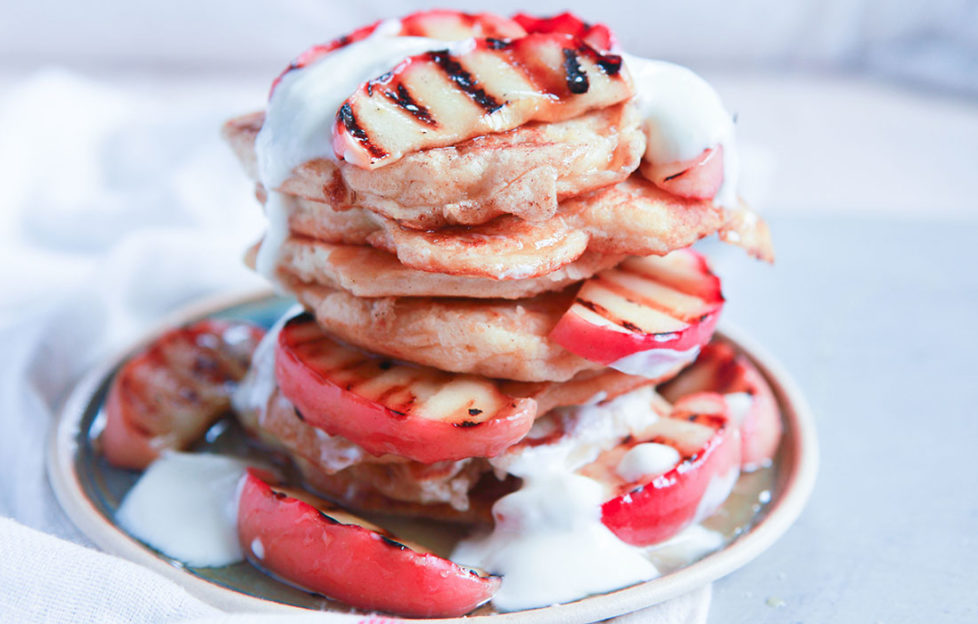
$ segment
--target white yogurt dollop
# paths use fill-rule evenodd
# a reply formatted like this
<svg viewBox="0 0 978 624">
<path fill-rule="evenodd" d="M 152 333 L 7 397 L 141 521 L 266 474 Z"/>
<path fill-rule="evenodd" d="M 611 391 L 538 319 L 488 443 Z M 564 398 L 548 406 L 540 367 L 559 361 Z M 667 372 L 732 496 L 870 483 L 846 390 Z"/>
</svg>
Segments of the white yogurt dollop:
<svg viewBox="0 0 978 624">
<path fill-rule="evenodd" d="M 647 141 L 645 160 L 653 163 L 662 164 L 692 159 L 708 149 L 719 145 L 723 147 L 723 164 L 724 180 L 715 198 L 716 203 L 731 209 L 738 206 L 737 187 L 739 172 L 733 118 L 725 109 L 717 93 L 706 81 L 689 69 L 675 64 L 623 54 L 623 58 L 632 76 L 636 91 L 635 101 L 639 108 Z"/>
<path fill-rule="evenodd" d="M 738 426 L 742 423 L 753 406 L 754 399 L 752 395 L 746 392 L 736 392 L 723 395 L 726 405 L 730 413 L 732 419 Z"/>
<path fill-rule="evenodd" d="M 116 520 L 125 531 L 166 555 L 194 567 L 218 567 L 241 561 L 244 557 L 237 536 L 237 513 L 239 488 L 246 466 L 241 460 L 218 455 L 169 452 L 164 454 L 150 466 L 124 498 L 116 514 Z"/>
<path fill-rule="evenodd" d="M 620 460 L 615 471 L 627 482 L 633 482 L 643 477 L 657 476 L 671 470 L 681 459 L 679 452 L 674 448 L 668 445 L 652 442 L 635 445 Z"/>
</svg>

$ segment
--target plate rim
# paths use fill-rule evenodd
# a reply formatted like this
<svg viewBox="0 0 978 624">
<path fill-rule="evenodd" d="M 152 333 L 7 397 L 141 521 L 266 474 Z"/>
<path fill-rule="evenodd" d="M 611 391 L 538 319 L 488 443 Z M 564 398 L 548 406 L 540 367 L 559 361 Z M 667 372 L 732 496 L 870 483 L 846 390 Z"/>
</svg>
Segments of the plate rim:
<svg viewBox="0 0 978 624">
<path fill-rule="evenodd" d="M 525 622 L 533 624 L 596 621 L 636 611 L 665 601 L 717 580 L 750 562 L 773 545 L 798 518 L 814 488 L 818 467 L 818 443 L 811 409 L 794 379 L 767 350 L 735 326 L 722 321 L 716 335 L 732 343 L 758 367 L 777 397 L 786 429 L 793 434 L 782 437 L 782 444 L 790 444 L 782 494 L 771 502 L 764 517 L 746 533 L 725 547 L 684 568 L 640 584 L 573 602 L 518 612 L 427 620 L 442 623 L 491 623 Z M 85 493 L 74 467 L 78 429 L 85 408 L 108 374 L 129 355 L 172 327 L 239 305 L 258 302 L 276 294 L 269 287 L 256 290 L 219 294 L 181 307 L 90 370 L 74 385 L 62 404 L 48 438 L 45 460 L 49 482 L 61 507 L 83 534 L 102 550 L 148 568 L 164 576 L 204 602 L 228 612 L 302 613 L 310 610 L 249 595 L 204 579 L 168 562 L 103 517 Z"/>
</svg>

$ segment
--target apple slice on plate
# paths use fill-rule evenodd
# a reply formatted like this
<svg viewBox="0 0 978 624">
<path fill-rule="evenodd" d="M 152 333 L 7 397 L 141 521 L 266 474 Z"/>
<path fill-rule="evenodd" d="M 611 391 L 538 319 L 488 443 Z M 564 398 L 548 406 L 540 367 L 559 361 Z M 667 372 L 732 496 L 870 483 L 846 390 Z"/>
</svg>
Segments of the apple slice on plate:
<svg viewBox="0 0 978 624">
<path fill-rule="evenodd" d="M 218 320 L 203 320 L 188 326 L 170 330 L 158 337 L 145 349 L 127 361 L 115 375 L 106 402 L 106 424 L 100 438 L 101 451 L 112 465 L 123 468 L 144 469 L 165 449 L 182 450 L 202 436 L 211 424 L 230 409 L 230 396 L 235 384 L 243 378 L 248 369 L 254 351 L 264 334 L 262 329 L 248 323 Z"/>
<path fill-rule="evenodd" d="M 248 559 L 257 566 L 299 587 L 340 600 L 360 609 L 384 611 L 410 617 L 450 617 L 463 615 L 490 599 L 500 585 L 500 579 L 465 568 L 416 546 L 398 540 L 384 530 L 336 506 L 315 498 L 303 491 L 271 487 L 250 470 L 242 483 L 237 516 L 238 537 Z"/>
<path fill-rule="evenodd" d="M 534 399 L 513 397 L 501 391 L 499 382 L 476 376 L 444 372 L 437 369 L 398 362 L 369 354 L 338 342 L 323 331 L 310 314 L 303 314 L 288 321 L 279 333 L 275 357 L 276 377 L 283 395 L 293 403 L 306 422 L 331 434 L 342 436 L 376 455 L 393 454 L 425 463 L 493 456 L 524 437 L 532 425 L 538 407 Z"/>
<path fill-rule="evenodd" d="M 744 356 L 738 353 L 727 343 L 713 343 L 704 347 L 694 363 L 675 378 L 662 386 L 660 392 L 668 401 L 677 402 L 684 396 L 701 392 L 717 392 L 725 397 L 734 422 L 739 426 L 742 444 L 742 469 L 750 471 L 769 464 L 778 448 L 783 428 L 776 400 L 770 387 L 755 366 Z"/>
<path fill-rule="evenodd" d="M 333 131 L 333 147 L 337 157 L 369 170 L 394 162 L 409 152 L 453 145 L 481 135 L 508 131 L 530 122 L 551 122 L 569 119 L 591 110 L 607 107 L 629 99 L 634 93 L 620 56 L 604 55 L 576 37 L 560 33 L 540 33 L 516 39 L 481 38 L 450 49 L 435 50 L 407 58 L 382 76 L 364 83 L 341 105 Z"/>
<path fill-rule="evenodd" d="M 739 430 L 732 424 L 724 398 L 712 392 L 687 396 L 674 405 L 669 415 L 658 420 L 632 439 L 599 455 L 595 461 L 581 469 L 580 473 L 607 484 L 616 495 L 603 504 L 601 511 L 603 523 L 622 540 L 633 545 L 644 546 L 664 541 L 688 526 L 712 514 L 728 496 L 739 474 L 740 454 Z"/>
<path fill-rule="evenodd" d="M 614 268 L 603 271 L 584 282 L 573 303 L 548 336 L 564 348 L 585 358 L 632 375 L 659 378 L 692 361 L 701 345 L 706 344 L 712 335 L 724 302 L 719 280 L 710 270 L 705 257 L 689 248 L 674 251 L 666 255 L 629 259 Z"/>
</svg>

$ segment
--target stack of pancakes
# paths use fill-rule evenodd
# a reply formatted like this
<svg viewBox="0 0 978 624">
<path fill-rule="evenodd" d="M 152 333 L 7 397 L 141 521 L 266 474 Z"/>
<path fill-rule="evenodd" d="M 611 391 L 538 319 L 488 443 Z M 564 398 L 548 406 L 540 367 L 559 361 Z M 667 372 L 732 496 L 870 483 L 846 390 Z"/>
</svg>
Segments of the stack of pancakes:
<svg viewBox="0 0 978 624">
<path fill-rule="evenodd" d="M 581 282 L 634 256 L 663 255 L 715 233 L 763 258 L 771 258 L 766 226 L 744 208 L 727 209 L 709 200 L 684 199 L 659 189 L 638 172 L 647 143 L 634 102 L 626 100 L 561 121 L 527 123 L 509 131 L 478 136 L 453 145 L 413 151 L 386 165 L 370 169 L 324 157 L 301 164 L 278 188 L 264 189 L 259 180 L 255 144 L 264 119 L 262 112 L 228 121 L 224 134 L 255 183 L 260 202 L 275 192 L 287 208 L 288 237 L 275 252 L 274 280 L 302 304 L 329 337 L 376 356 L 457 373 L 493 378 L 507 395 L 535 400 L 537 419 L 560 406 L 584 405 L 599 396 L 605 400 L 672 377 L 681 366 L 655 378 L 628 375 L 572 353 L 548 337 L 573 302 Z M 240 416 L 249 431 L 289 455 L 311 488 L 360 510 L 376 509 L 439 518 L 473 520 L 487 518 L 492 501 L 513 487 L 514 479 L 494 474 L 485 457 L 425 463 L 393 454 L 372 455 L 353 442 L 309 424 L 278 388 Z M 270 376 L 275 364 L 258 360 L 251 374 Z"/>
</svg>

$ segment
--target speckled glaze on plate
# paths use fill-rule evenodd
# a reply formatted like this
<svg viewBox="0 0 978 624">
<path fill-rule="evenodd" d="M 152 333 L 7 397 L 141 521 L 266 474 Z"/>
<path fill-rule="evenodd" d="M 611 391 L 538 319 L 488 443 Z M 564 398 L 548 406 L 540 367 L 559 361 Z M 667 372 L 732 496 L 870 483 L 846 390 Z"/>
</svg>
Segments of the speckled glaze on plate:
<svg viewBox="0 0 978 624">
<path fill-rule="evenodd" d="M 150 568 L 174 580 L 202 600 L 228 611 L 287 611 L 301 609 L 352 611 L 347 605 L 304 592 L 272 579 L 245 562 L 217 568 L 192 568 L 184 565 L 135 540 L 115 524 L 114 514 L 122 498 L 138 477 L 138 473 L 110 467 L 97 452 L 97 437 L 104 423 L 103 402 L 113 375 L 125 359 L 166 329 L 206 317 L 246 320 L 269 327 L 293 302 L 264 291 L 208 301 L 182 310 L 130 348 L 89 373 L 68 396 L 50 439 L 47 458 L 49 477 L 59 502 L 76 525 L 100 548 Z M 817 446 L 811 413 L 794 383 L 778 364 L 738 333 L 728 328 L 718 331 L 718 339 L 727 341 L 753 361 L 770 383 L 781 408 L 786 433 L 772 467 L 741 476 L 732 495 L 715 516 L 703 523 L 728 538 L 721 548 L 692 563 L 670 571 L 653 580 L 567 604 L 505 614 L 484 607 L 464 619 L 436 620 L 463 622 L 593 622 L 638 610 L 680 595 L 723 576 L 746 564 L 776 541 L 799 515 L 813 487 L 817 468 Z M 199 449 L 259 456 L 231 420 L 214 425 Z M 410 530 L 410 538 L 425 543 L 425 524 L 392 520 L 385 523 L 399 531 Z M 429 536 L 429 546 L 444 554 L 452 545 L 453 532 L 438 528 L 439 540 Z"/>
</svg>

